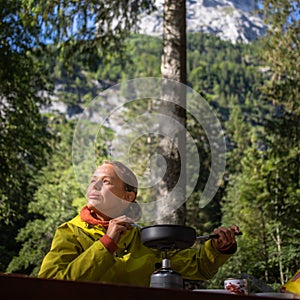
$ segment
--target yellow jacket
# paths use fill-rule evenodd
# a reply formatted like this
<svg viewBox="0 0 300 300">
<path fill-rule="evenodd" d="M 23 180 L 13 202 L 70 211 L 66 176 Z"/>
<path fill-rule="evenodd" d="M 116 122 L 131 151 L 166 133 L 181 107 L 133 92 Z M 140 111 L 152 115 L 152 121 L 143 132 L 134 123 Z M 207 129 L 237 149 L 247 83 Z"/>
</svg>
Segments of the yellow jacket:
<svg viewBox="0 0 300 300">
<path fill-rule="evenodd" d="M 71 280 L 85 280 L 114 283 L 119 283 L 144 286 L 149 286 L 150 281 L 150 277 L 162 260 L 161 254 L 159 250 L 146 248 L 142 243 L 139 229 L 133 227 L 122 236 L 118 244 L 118 249 L 113 256 L 99 240 L 105 234 L 106 230 L 102 225 L 91 225 L 82 221 L 79 215 L 77 217 L 59 226 L 55 234 L 50 251 L 44 258 L 38 277 L 47 278 Z M 170 256 L 172 269 L 180 273 L 184 279 L 199 280 L 204 280 L 211 279 L 221 266 L 230 258 L 232 254 L 223 254 L 213 248 L 211 241 L 207 241 L 200 249 L 192 248 L 179 251 L 173 251 Z"/>
<path fill-rule="evenodd" d="M 293 276 L 293 277 L 288 280 L 281 288 L 281 291 L 284 292 L 289 292 L 294 294 L 297 295 L 295 298 L 300 298 L 300 268 Z"/>
</svg>

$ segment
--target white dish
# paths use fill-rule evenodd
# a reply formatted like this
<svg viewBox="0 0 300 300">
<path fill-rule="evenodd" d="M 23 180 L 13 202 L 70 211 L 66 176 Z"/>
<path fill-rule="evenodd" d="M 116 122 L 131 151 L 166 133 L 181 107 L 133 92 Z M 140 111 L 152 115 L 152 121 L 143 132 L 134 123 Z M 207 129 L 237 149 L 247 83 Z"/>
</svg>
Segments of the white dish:
<svg viewBox="0 0 300 300">
<path fill-rule="evenodd" d="M 278 298 L 293 299 L 294 297 L 294 295 L 290 293 L 280 293 L 270 292 L 267 292 L 263 293 L 257 293 L 253 295 L 265 297 Z"/>
<path fill-rule="evenodd" d="M 215 293 L 221 293 L 230 294 L 230 291 L 223 289 L 195 289 L 192 291 L 196 292 L 200 292 Z"/>
</svg>

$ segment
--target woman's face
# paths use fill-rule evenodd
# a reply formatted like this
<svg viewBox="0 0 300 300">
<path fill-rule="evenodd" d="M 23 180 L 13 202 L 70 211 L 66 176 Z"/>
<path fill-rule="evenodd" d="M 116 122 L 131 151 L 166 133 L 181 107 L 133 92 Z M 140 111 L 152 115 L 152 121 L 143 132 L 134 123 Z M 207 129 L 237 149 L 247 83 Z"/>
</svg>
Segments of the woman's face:
<svg viewBox="0 0 300 300">
<path fill-rule="evenodd" d="M 113 165 L 111 164 L 103 164 L 97 168 L 91 179 L 90 184 L 88 188 L 86 193 L 88 202 L 88 207 L 93 210 L 97 213 L 101 215 L 103 219 L 108 220 L 116 217 L 122 215 L 122 213 L 128 205 L 128 204 L 134 200 L 134 193 L 126 191 L 122 180 L 118 176 Z"/>
</svg>

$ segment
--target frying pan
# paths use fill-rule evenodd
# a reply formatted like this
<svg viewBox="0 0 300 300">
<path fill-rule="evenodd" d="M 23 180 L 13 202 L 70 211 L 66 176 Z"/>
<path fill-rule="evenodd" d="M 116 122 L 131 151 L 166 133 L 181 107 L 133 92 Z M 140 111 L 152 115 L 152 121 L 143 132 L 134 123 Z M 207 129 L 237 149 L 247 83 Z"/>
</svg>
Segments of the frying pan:
<svg viewBox="0 0 300 300">
<path fill-rule="evenodd" d="M 196 239 L 196 231 L 191 227 L 181 225 L 169 224 L 163 224 L 159 225 L 148 226 L 141 229 L 141 235 L 142 243 L 146 246 L 152 248 L 156 248 L 161 250 L 166 249 L 183 249 L 191 247 L 194 243 Z"/>
<path fill-rule="evenodd" d="M 159 225 L 148 226 L 140 229 L 142 242 L 145 246 L 162 250 L 181 249 L 179 250 L 185 249 L 190 247 L 194 244 L 196 240 L 206 240 L 214 238 L 219 238 L 219 235 L 196 236 L 196 232 L 194 228 L 182 225 L 168 224 L 161 224 Z M 242 233 L 240 232 L 235 235 L 241 235 Z"/>
</svg>

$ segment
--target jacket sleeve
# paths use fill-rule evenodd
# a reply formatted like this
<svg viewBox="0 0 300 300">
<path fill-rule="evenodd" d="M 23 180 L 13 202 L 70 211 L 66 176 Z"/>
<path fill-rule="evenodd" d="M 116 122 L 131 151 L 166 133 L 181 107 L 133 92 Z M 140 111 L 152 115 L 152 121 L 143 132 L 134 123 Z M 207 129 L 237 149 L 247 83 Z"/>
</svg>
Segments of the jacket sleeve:
<svg viewBox="0 0 300 300">
<path fill-rule="evenodd" d="M 45 257 L 42 263 L 38 277 L 43 278 L 74 280 L 100 280 L 105 273 L 115 262 L 114 258 L 106 248 L 99 240 L 93 241 L 89 247 L 83 247 L 82 242 L 78 240 L 78 231 L 81 229 L 74 226 L 71 226 L 66 223 L 58 228 L 53 239 L 51 249 Z"/>
<path fill-rule="evenodd" d="M 214 276 L 218 271 L 221 266 L 234 254 L 232 253 L 228 254 L 222 253 L 214 248 L 211 241 L 207 241 L 199 248 L 195 248 L 183 250 L 176 254 L 172 259 L 172 264 L 173 268 L 181 274 L 185 279 L 196 280 L 208 280 L 214 277 Z"/>
</svg>

